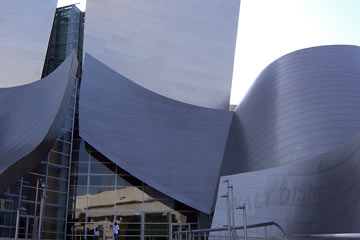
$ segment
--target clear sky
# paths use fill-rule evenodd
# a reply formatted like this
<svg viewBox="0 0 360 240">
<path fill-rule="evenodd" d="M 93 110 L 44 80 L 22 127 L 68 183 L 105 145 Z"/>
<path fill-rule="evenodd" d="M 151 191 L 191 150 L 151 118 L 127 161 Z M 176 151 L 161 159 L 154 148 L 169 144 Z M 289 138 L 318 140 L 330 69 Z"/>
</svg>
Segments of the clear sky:
<svg viewBox="0 0 360 240">
<path fill-rule="evenodd" d="M 242 99 L 255 79 L 264 68 L 272 62 L 283 55 L 292 51 L 313 46 L 335 44 L 347 44 L 360 45 L 360 0 L 241 0 L 238 32 L 231 98 L 231 104 L 238 104 Z"/>
<path fill-rule="evenodd" d="M 244 97 L 252 83 L 263 69 L 273 61 L 285 54 L 299 49 L 313 46 L 333 44 L 347 44 L 360 45 L 360 0 L 241 0 L 238 33 L 235 58 L 232 90 L 231 97 L 231 104 L 238 104 Z M 86 0 L 59 0 L 59 6 L 71 4 L 74 2 L 80 2 L 79 6 L 84 12 Z"/>
</svg>

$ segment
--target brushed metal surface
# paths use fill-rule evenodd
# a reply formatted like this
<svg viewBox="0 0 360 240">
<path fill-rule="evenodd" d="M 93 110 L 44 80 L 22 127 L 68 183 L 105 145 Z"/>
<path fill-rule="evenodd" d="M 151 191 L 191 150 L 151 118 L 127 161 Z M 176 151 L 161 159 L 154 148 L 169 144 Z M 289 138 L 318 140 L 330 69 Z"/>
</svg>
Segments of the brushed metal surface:
<svg viewBox="0 0 360 240">
<path fill-rule="evenodd" d="M 226 193 L 226 184 L 222 181 L 229 180 L 234 186 L 235 206 L 246 204 L 247 218 L 247 223 L 251 224 L 265 222 L 271 220 L 277 223 L 290 235 L 328 234 L 351 233 L 358 233 L 360 228 L 360 142 L 360 133 L 349 141 L 334 150 L 313 158 L 292 163 L 274 168 L 247 173 L 242 173 L 221 177 L 217 201 L 213 220 L 212 227 L 218 227 L 223 225 L 227 218 L 225 200 L 219 196 Z M 235 225 L 243 225 L 242 211 L 236 209 Z M 257 237 L 264 236 L 264 229 L 250 231 L 249 236 Z M 268 236 L 279 236 L 279 233 L 268 227 Z"/>
<path fill-rule="evenodd" d="M 235 47 L 240 0 L 171 0 L 120 0 L 87 0 L 86 21 L 84 33 L 84 51 L 95 57 L 119 73 L 146 88 L 164 96 L 190 104 L 218 109 L 228 109 L 229 105 Z"/>
<path fill-rule="evenodd" d="M 44 63 L 48 44 L 57 4 L 57 0 L 33 0 L 29 1 L 23 0 L 2 0 L 0 10 L 0 74 L 0 87 L 10 87 L 29 83 L 37 80 L 41 78 Z"/>
<path fill-rule="evenodd" d="M 303 49 L 288 54 L 275 61 L 262 71 L 242 103 L 236 108 L 225 155 L 222 174 L 226 175 L 269 168 L 289 163 L 313 158 L 334 149 L 347 141 L 360 132 L 360 47 L 348 45 L 330 45 Z"/>
<path fill-rule="evenodd" d="M 68 107 L 76 75 L 77 63 L 76 55 L 72 53 L 56 70 L 46 77 L 42 79 L 29 84 L 8 88 L 0 88 L 0 184 L 0 194 L 21 177 L 34 168 L 40 161 L 44 160 L 54 143 L 61 127 L 63 125 L 66 108 Z"/>
<path fill-rule="evenodd" d="M 80 136 L 91 145 L 116 164 L 147 184 L 187 205 L 206 213 L 212 213 L 220 169 L 233 112 L 205 108 L 179 102 L 157 94 L 142 87 L 116 72 L 87 54 L 84 63 L 80 94 L 79 111 L 79 126 Z"/>
</svg>

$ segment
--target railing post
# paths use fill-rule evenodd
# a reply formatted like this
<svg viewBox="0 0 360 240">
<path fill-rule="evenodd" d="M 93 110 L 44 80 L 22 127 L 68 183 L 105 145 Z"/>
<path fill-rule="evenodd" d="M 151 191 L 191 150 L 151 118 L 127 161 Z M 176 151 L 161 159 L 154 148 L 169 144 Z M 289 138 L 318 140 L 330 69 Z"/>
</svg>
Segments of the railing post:
<svg viewBox="0 0 360 240">
<path fill-rule="evenodd" d="M 264 227 L 265 239 L 267 239 L 267 227 L 266 226 Z"/>
</svg>

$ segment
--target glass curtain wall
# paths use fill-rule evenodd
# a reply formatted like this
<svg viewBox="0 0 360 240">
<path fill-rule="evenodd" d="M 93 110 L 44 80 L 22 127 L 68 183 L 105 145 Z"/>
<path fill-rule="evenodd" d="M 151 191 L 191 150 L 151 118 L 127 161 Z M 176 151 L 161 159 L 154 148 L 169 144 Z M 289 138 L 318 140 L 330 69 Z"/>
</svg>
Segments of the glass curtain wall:
<svg viewBox="0 0 360 240">
<path fill-rule="evenodd" d="M 47 158 L 42 161 L 38 166 L 25 176 L 18 181 L 4 193 L 0 197 L 0 237 L 9 238 L 15 238 L 17 208 L 21 208 L 18 238 L 29 239 L 36 238 L 39 230 L 39 222 L 42 221 L 41 235 L 42 239 L 64 239 L 64 235 L 66 220 L 66 210 L 67 205 L 69 166 L 71 154 L 72 134 L 75 98 L 75 89 L 74 87 L 71 103 L 68 107 L 63 127 L 61 128 L 60 133 L 52 149 L 49 153 Z"/>
<path fill-rule="evenodd" d="M 179 227 L 185 228 L 198 229 L 199 212 L 182 204 L 175 200 L 159 192 L 131 175 L 114 164 L 81 139 L 74 137 L 73 151 L 72 155 L 68 220 L 67 235 L 67 239 L 92 239 L 94 235 L 94 231 L 97 227 L 100 233 L 100 239 L 112 239 L 112 226 L 115 221 L 120 226 L 119 239 L 169 239 L 172 235 L 172 231 L 177 231 Z M 75 133 L 79 130 L 75 126 Z"/>
</svg>

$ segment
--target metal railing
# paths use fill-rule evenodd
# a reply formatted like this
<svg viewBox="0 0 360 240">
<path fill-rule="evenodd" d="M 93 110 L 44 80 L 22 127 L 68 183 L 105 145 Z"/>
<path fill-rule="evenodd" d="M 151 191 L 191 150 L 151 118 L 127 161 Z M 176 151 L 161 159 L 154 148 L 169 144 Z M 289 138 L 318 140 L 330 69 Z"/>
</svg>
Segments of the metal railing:
<svg viewBox="0 0 360 240">
<path fill-rule="evenodd" d="M 242 236 L 238 234 L 234 234 L 230 232 L 228 226 L 224 226 L 226 227 L 218 228 L 204 229 L 196 230 L 180 231 L 174 232 L 176 240 L 191 240 L 210 239 L 217 240 L 215 239 L 224 240 L 228 240 L 243 239 L 248 236 Z M 281 226 L 274 222 L 263 222 L 265 223 L 253 224 L 247 225 L 246 227 L 242 226 L 233 227 L 232 230 L 234 231 L 248 229 L 260 228 L 264 228 L 264 237 L 257 237 L 257 239 L 263 238 L 268 239 L 267 232 L 267 228 L 273 226 L 280 230 L 280 236 L 276 239 L 288 239 L 287 234 Z"/>
</svg>

